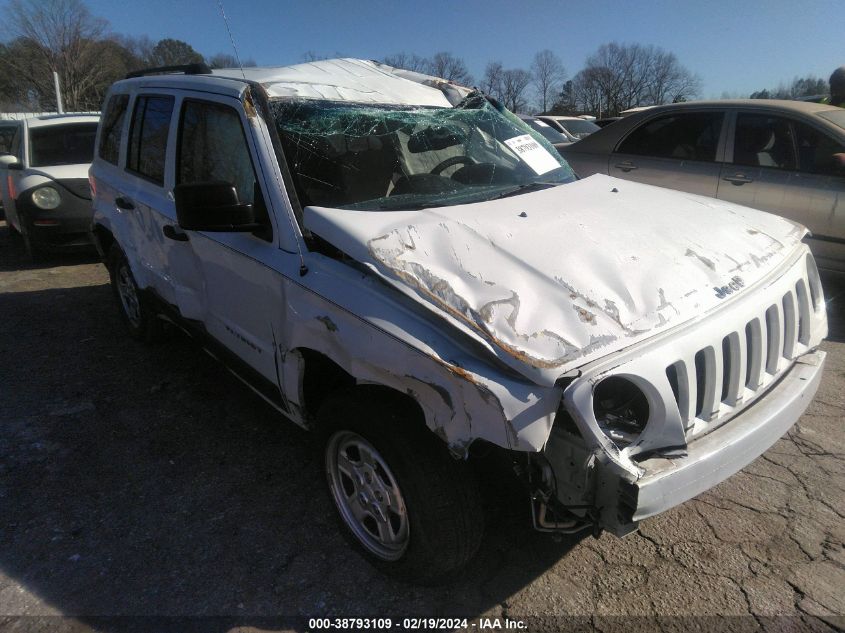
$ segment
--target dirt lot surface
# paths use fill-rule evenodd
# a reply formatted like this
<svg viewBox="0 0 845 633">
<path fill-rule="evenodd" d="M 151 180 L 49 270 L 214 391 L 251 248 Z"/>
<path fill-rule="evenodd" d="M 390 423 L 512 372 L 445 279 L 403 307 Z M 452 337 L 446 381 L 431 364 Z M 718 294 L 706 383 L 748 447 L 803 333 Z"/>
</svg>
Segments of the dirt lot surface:
<svg viewBox="0 0 845 633">
<path fill-rule="evenodd" d="M 750 467 L 697 499 L 645 523 L 628 538 L 582 536 L 556 540 L 530 531 L 526 508 L 494 512 L 479 557 L 459 580 L 443 588 L 402 586 L 376 573 L 340 536 L 307 434 L 283 419 L 183 336 L 173 335 L 166 344 L 143 346 L 124 335 L 103 267 L 91 256 L 60 257 L 36 266 L 26 263 L 21 244 L 0 224 L 0 631 L 99 630 L 118 631 L 199 630 L 206 631 L 303 629 L 307 624 L 279 617 L 468 617 L 477 631 L 479 616 L 509 618 L 532 630 L 843 630 L 845 607 L 845 280 L 825 278 L 832 320 L 825 377 L 815 401 L 796 427 Z"/>
</svg>

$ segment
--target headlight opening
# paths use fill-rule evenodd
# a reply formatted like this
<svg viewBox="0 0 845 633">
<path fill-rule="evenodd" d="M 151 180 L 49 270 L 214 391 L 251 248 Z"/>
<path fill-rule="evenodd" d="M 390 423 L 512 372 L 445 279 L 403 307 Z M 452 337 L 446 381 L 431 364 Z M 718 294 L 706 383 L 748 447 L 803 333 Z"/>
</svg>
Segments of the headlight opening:
<svg viewBox="0 0 845 633">
<path fill-rule="evenodd" d="M 649 418 L 649 407 L 647 399 L 643 391 L 629 379 L 615 376 L 602 379 L 594 388 L 593 397 L 593 408 L 596 420 L 603 433 L 616 444 L 618 448 L 622 449 L 632 444 L 644 430 Z"/>
</svg>

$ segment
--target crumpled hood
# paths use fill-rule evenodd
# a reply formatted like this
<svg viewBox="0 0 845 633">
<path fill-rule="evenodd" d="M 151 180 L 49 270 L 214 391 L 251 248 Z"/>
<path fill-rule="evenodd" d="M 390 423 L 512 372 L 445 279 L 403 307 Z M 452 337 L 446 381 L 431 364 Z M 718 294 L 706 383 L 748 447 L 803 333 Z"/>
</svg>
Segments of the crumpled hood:
<svg viewBox="0 0 845 633">
<path fill-rule="evenodd" d="M 305 224 L 311 231 L 378 273 L 383 278 L 489 344 L 495 354 L 513 368 L 532 378 L 551 370 L 557 376 L 585 362 L 630 345 L 701 314 L 742 293 L 788 258 L 807 230 L 791 221 L 730 203 L 597 175 L 574 183 L 494 201 L 417 211 L 356 211 L 311 207 L 305 209 Z"/>
</svg>

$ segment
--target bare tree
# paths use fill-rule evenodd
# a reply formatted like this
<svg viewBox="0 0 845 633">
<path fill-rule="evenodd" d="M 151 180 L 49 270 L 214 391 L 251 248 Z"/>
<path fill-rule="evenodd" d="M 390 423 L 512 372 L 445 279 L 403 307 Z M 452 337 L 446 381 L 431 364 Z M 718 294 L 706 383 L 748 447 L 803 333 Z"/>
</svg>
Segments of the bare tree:
<svg viewBox="0 0 845 633">
<path fill-rule="evenodd" d="M 497 61 L 487 63 L 482 79 L 480 87 L 483 92 L 499 100 L 503 100 L 503 77 L 504 69 L 502 63 Z"/>
<path fill-rule="evenodd" d="M 431 59 L 429 69 L 430 74 L 463 85 L 471 85 L 473 80 L 462 58 L 456 57 L 448 52 L 437 52 Z"/>
<path fill-rule="evenodd" d="M 527 105 L 527 101 L 525 93 L 532 80 L 531 73 L 523 69 L 509 69 L 502 72 L 502 97 L 503 105 L 513 112 L 519 112 L 524 110 Z"/>
<path fill-rule="evenodd" d="M 623 45 L 611 43 L 603 45 L 587 59 L 584 69 L 578 73 L 573 81 L 573 87 L 577 104 L 585 110 L 603 115 L 612 115 L 629 108 L 644 105 L 655 105 L 672 101 L 686 100 L 697 95 L 700 89 L 700 80 L 680 64 L 674 54 L 653 46 L 634 44 Z"/>
<path fill-rule="evenodd" d="M 421 73 L 427 73 L 431 65 L 430 60 L 415 54 L 408 54 L 404 52 L 400 52 L 387 56 L 383 59 L 383 63 L 393 67 Z"/>
<path fill-rule="evenodd" d="M 565 77 L 565 69 L 560 59 L 550 50 L 546 49 L 535 54 L 531 67 L 531 71 L 538 101 L 541 111 L 545 113 L 561 90 L 561 86 Z"/>
<path fill-rule="evenodd" d="M 57 72 L 61 80 L 64 102 L 68 110 L 81 110 L 99 106 L 97 88 L 110 79 L 114 69 L 103 56 L 103 38 L 108 22 L 92 15 L 80 0 L 11 0 L 7 8 L 7 23 L 9 30 L 16 38 L 14 44 L 28 53 L 21 59 L 9 54 L 4 60 L 37 97 L 43 106 L 47 100 L 54 104 L 52 72 Z"/>
</svg>

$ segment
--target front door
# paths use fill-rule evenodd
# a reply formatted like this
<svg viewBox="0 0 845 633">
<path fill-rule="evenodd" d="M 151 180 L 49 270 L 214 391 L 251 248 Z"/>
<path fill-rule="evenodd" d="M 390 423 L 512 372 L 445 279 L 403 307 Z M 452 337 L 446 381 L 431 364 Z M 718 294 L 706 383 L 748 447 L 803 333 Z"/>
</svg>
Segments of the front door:
<svg viewBox="0 0 845 633">
<path fill-rule="evenodd" d="M 230 352 L 237 370 L 242 360 L 265 381 L 257 381 L 276 392 L 263 394 L 273 401 L 278 401 L 277 343 L 282 341 L 284 316 L 286 312 L 282 272 L 290 267 L 291 273 L 297 269 L 299 259 L 279 248 L 277 231 L 268 208 L 267 184 L 258 165 L 258 148 L 239 101 L 229 98 L 198 95 L 182 101 L 179 123 L 177 162 L 174 175 L 177 185 L 207 182 L 224 182 L 234 186 L 240 203 L 252 204 L 257 223 L 263 226 L 254 232 L 214 232 L 184 231 L 191 249 L 202 271 L 204 312 L 202 319 L 208 334 Z M 250 382 L 256 386 L 253 373 Z"/>
<path fill-rule="evenodd" d="M 608 174 L 616 177 L 702 195 L 715 197 L 720 168 L 719 159 L 720 140 L 724 115 L 723 111 L 702 111 L 668 114 L 647 120 L 626 136 L 609 157 Z"/>
</svg>

